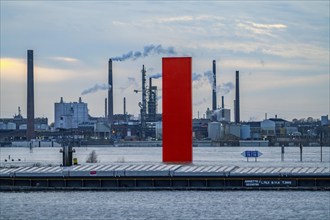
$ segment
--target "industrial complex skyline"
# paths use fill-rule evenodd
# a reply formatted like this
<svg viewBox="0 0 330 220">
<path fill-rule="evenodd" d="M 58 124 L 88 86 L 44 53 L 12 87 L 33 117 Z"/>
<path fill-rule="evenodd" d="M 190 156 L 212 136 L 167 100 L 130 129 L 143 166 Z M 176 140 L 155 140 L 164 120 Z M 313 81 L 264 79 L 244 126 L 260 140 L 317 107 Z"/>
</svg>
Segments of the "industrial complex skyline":
<svg viewBox="0 0 330 220">
<path fill-rule="evenodd" d="M 17 111 L 17 107 L 21 106 L 23 116 L 26 117 L 26 77 L 27 73 L 26 50 L 34 50 L 35 116 L 47 116 L 50 122 L 54 122 L 54 105 L 62 96 L 67 101 L 77 101 L 80 96 L 88 105 L 90 116 L 104 116 L 104 100 L 108 95 L 108 59 L 113 58 L 113 86 L 114 114 L 123 113 L 122 99 L 126 97 L 128 114 L 138 115 L 141 96 L 132 91 L 141 89 L 141 68 L 145 64 L 147 76 L 161 77 L 161 58 L 168 56 L 191 56 L 193 68 L 193 117 L 203 116 L 207 108 L 212 109 L 212 84 L 209 79 L 212 75 L 212 61 L 216 60 L 217 86 L 217 104 L 221 104 L 221 96 L 225 97 L 225 107 L 234 110 L 235 88 L 235 72 L 240 71 L 240 119 L 244 121 L 263 119 L 266 112 L 270 118 L 275 115 L 288 120 L 311 117 L 318 118 L 329 113 L 330 86 L 329 75 L 329 1 L 265 2 L 185 1 L 180 3 L 169 1 L 150 2 L 76 1 L 26 1 L 1 1 L 1 19 L 0 118 L 12 117 Z M 153 80 L 153 84 L 159 88 L 158 113 L 162 110 L 161 78 Z"/>
</svg>

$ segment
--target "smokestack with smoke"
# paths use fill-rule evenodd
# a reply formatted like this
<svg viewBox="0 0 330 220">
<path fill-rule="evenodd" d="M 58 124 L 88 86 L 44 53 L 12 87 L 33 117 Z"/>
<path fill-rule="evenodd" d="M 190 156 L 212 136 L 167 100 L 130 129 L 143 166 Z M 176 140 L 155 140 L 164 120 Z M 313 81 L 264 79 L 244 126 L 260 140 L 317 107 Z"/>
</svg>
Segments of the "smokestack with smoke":
<svg viewBox="0 0 330 220">
<path fill-rule="evenodd" d="M 240 123 L 240 103 L 239 86 L 239 71 L 236 71 L 236 85 L 235 102 L 235 123 Z"/>
<path fill-rule="evenodd" d="M 131 51 L 121 56 L 113 57 L 112 60 L 115 61 L 116 61 L 135 60 L 142 57 L 146 57 L 152 54 L 172 55 L 173 55 L 177 54 L 174 48 L 175 47 L 171 47 L 163 48 L 161 44 L 157 45 L 155 45 L 151 44 L 144 47 L 143 52 L 138 51 L 132 52 L 134 51 Z"/>
<path fill-rule="evenodd" d="M 112 59 L 109 59 L 108 64 L 108 85 L 107 83 L 108 89 L 108 122 L 111 126 L 113 122 L 113 87 L 113 80 L 112 63 Z"/>
<path fill-rule="evenodd" d="M 111 85 L 103 84 L 95 84 L 93 87 L 86 89 L 81 93 L 81 95 L 85 95 L 90 93 L 94 93 L 100 90 L 109 90 L 111 89 Z"/>
<path fill-rule="evenodd" d="M 220 85 L 214 87 L 214 79 L 214 75 L 212 71 L 208 70 L 202 74 L 197 73 L 193 73 L 192 77 L 194 84 L 194 88 L 197 89 L 200 87 L 201 87 L 208 81 L 212 87 L 212 95 L 215 88 L 216 93 L 218 93 L 222 95 L 226 95 L 228 93 L 232 90 L 233 90 L 235 86 L 234 85 L 232 82 L 223 83 Z M 211 99 L 209 98 L 203 98 L 203 99 L 194 103 L 194 105 L 201 105 L 209 101 Z M 212 109 L 213 107 L 213 102 L 212 104 Z M 213 100 L 213 96 L 212 97 L 212 102 Z"/>
<path fill-rule="evenodd" d="M 232 82 L 222 83 L 222 84 L 215 87 L 214 86 L 214 76 L 212 72 L 213 71 L 208 71 L 204 72 L 203 76 L 204 80 L 206 78 L 212 86 L 212 90 L 213 89 L 215 88 L 216 92 L 221 94 L 224 95 L 228 93 L 232 90 L 234 89 L 234 84 Z M 197 79 L 199 80 L 202 78 Z M 198 75 L 200 75 L 199 73 Z"/>
<path fill-rule="evenodd" d="M 212 86 L 213 84 L 212 89 L 212 109 L 213 111 L 217 109 L 217 96 L 216 92 L 217 94 L 216 87 L 216 62 L 217 61 L 213 60 L 213 79 Z"/>
<path fill-rule="evenodd" d="M 148 76 L 150 77 L 148 78 L 152 78 L 157 79 L 162 77 L 162 73 L 156 73 Z"/>
<path fill-rule="evenodd" d="M 221 104 L 222 108 L 221 106 L 222 110 L 222 119 L 224 119 L 224 96 L 221 96 L 222 100 L 222 106 Z"/>
</svg>

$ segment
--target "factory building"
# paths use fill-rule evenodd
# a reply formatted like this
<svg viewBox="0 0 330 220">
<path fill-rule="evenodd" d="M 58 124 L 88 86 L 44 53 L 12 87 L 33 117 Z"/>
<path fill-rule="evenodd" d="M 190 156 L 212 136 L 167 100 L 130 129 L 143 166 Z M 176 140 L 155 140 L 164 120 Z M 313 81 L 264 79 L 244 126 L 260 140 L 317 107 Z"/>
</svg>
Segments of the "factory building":
<svg viewBox="0 0 330 220">
<path fill-rule="evenodd" d="M 50 133 L 47 118 L 34 118 L 34 71 L 33 50 L 27 50 L 27 118 L 23 118 L 19 107 L 18 114 L 11 118 L 0 119 L 0 140 L 9 140 L 8 137 L 11 136 L 11 140 L 31 140 L 46 136 L 63 138 L 64 136 L 69 137 L 75 132 L 75 136 L 81 136 L 81 139 L 92 139 L 99 140 L 104 139 L 107 144 L 111 138 L 113 140 L 147 140 L 162 139 L 163 134 L 162 119 L 162 114 L 158 113 L 157 105 L 158 87 L 153 85 L 152 78 L 157 79 L 156 76 L 149 76 L 149 86 L 147 82 L 146 68 L 142 65 L 142 86 L 141 90 L 134 90 L 135 93 L 141 92 L 142 98 L 138 105 L 141 111 L 138 119 L 126 112 L 126 97 L 123 97 L 124 101 L 124 105 L 123 114 L 113 114 L 113 86 L 114 88 L 112 65 L 112 59 L 109 59 L 108 66 L 108 95 L 105 101 L 105 112 L 104 117 L 91 117 L 88 113 L 87 103 L 82 102 L 81 98 L 76 102 L 65 103 L 61 97 L 60 102 L 54 104 L 55 121 Z M 314 120 L 310 116 L 306 121 L 303 119 L 299 120 L 295 119 L 291 123 L 276 116 L 262 121 L 252 122 L 242 122 L 240 118 L 240 108 L 239 71 L 235 71 L 235 83 L 234 117 L 231 118 L 231 110 L 226 108 L 224 104 L 224 96 L 222 96 L 221 106 L 217 106 L 216 61 L 213 59 L 212 68 L 212 100 L 211 107 L 207 109 L 206 114 L 200 119 L 198 114 L 198 119 L 192 119 L 192 127 L 193 137 L 198 140 L 209 139 L 213 141 L 225 142 L 230 143 L 239 139 L 248 142 L 269 140 L 270 145 L 295 142 L 294 144 L 300 143 L 303 138 L 307 139 L 306 144 L 311 140 L 329 144 L 330 129 L 328 115 L 321 116 L 321 120 Z"/>
<path fill-rule="evenodd" d="M 21 130 L 27 130 L 27 126 L 28 120 L 21 115 L 21 110 L 19 106 L 18 108 L 18 112 L 17 116 L 16 113 L 13 118 L 4 118 L 0 119 L 0 130 L 4 131 L 8 130 L 6 131 L 12 130 L 10 131 Z M 41 118 L 37 117 L 39 118 L 34 118 L 34 123 L 33 121 L 34 127 L 34 129 L 32 130 L 39 131 L 47 131 L 49 128 L 48 123 L 48 119 L 46 118 Z"/>
<path fill-rule="evenodd" d="M 210 122 L 208 125 L 208 137 L 213 141 L 217 141 L 224 140 L 225 134 L 226 133 L 225 128 L 222 123 L 218 122 Z"/>
<path fill-rule="evenodd" d="M 148 109 L 148 121 L 153 122 L 155 122 L 157 119 L 157 86 L 153 86 L 152 83 L 152 78 L 149 78 L 149 92 Z"/>
<path fill-rule="evenodd" d="M 213 121 L 217 121 L 220 122 L 224 121 L 228 123 L 232 122 L 231 121 L 231 113 L 230 109 L 221 108 L 213 111 L 208 108 L 207 107 L 206 114 L 206 119 Z"/>
<path fill-rule="evenodd" d="M 213 141 L 223 141 L 236 140 L 240 139 L 241 133 L 241 126 L 234 123 L 220 122 L 210 122 L 208 125 L 208 138 L 209 138 Z"/>
<path fill-rule="evenodd" d="M 208 138 L 208 123 L 211 121 L 207 119 L 193 119 L 193 135 L 194 139 L 200 140 L 203 139 Z"/>
<path fill-rule="evenodd" d="M 328 115 L 324 115 L 326 116 L 321 116 L 321 126 L 325 126 L 329 125 L 329 122 Z"/>
<path fill-rule="evenodd" d="M 276 123 L 274 121 L 267 119 L 263 121 L 260 124 L 261 128 L 261 132 L 262 136 L 267 137 L 275 137 L 276 135 Z"/>
<path fill-rule="evenodd" d="M 261 122 L 259 121 L 254 121 L 256 122 L 251 122 L 245 123 L 250 126 L 250 139 L 255 140 L 259 140 L 261 137 Z"/>
<path fill-rule="evenodd" d="M 20 119 L 10 118 L 2 118 L 4 119 L 0 119 L 0 130 L 6 131 L 5 130 L 9 131 L 9 130 L 13 131 L 18 130 L 27 130 L 27 119 L 25 118 Z M 45 131 L 49 130 L 48 121 L 48 119 L 46 118 L 35 118 L 34 121 L 34 130 L 37 131 Z"/>
<path fill-rule="evenodd" d="M 207 119 L 194 119 L 192 120 L 193 138 L 199 140 L 203 139 L 208 138 L 208 123 L 211 121 Z M 163 130 L 162 127 L 162 121 L 156 121 L 158 122 L 150 123 L 155 130 L 155 139 L 160 140 L 162 139 Z M 151 128 L 151 125 L 150 126 Z"/>
<path fill-rule="evenodd" d="M 55 112 L 55 121 L 54 125 L 55 129 L 68 129 L 77 128 L 81 125 L 90 123 L 88 112 L 87 103 L 82 102 L 81 98 L 79 98 L 79 102 L 70 102 L 68 103 L 64 102 L 62 96 L 60 102 L 54 104 Z"/>
<path fill-rule="evenodd" d="M 158 140 L 161 140 L 162 138 L 162 121 L 159 121 L 155 123 L 156 131 L 155 129 L 156 137 L 154 137 Z"/>
<path fill-rule="evenodd" d="M 246 140 L 251 139 L 251 126 L 247 124 L 242 124 L 240 128 L 240 134 L 241 140 Z"/>
<path fill-rule="evenodd" d="M 220 109 L 214 112 L 216 120 L 217 121 L 224 121 L 229 123 L 231 120 L 231 116 L 230 118 L 231 113 L 230 109 Z"/>
</svg>

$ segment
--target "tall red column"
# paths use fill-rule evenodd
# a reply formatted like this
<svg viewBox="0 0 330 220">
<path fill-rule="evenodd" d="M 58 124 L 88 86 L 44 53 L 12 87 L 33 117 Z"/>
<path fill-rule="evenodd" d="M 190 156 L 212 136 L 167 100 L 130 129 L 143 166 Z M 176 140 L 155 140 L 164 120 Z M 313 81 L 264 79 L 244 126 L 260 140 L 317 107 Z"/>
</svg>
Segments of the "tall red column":
<svg viewBox="0 0 330 220">
<path fill-rule="evenodd" d="M 163 119 L 163 162 L 168 163 L 192 163 L 192 61 L 191 57 L 177 57 L 175 58 L 162 58 L 162 76 L 163 78 L 162 83 L 163 95 L 162 93 L 163 107 L 162 115 Z"/>
</svg>

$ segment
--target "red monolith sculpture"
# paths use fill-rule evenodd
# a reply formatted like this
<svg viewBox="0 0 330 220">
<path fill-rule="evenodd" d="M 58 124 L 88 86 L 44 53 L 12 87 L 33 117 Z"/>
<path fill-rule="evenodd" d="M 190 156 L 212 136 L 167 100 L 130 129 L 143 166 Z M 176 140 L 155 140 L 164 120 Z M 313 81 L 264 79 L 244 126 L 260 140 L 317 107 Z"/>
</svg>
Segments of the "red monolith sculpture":
<svg viewBox="0 0 330 220">
<path fill-rule="evenodd" d="M 162 84 L 163 116 L 163 163 L 192 163 L 192 61 L 191 57 L 162 58 L 162 73 L 163 77 Z"/>
</svg>

